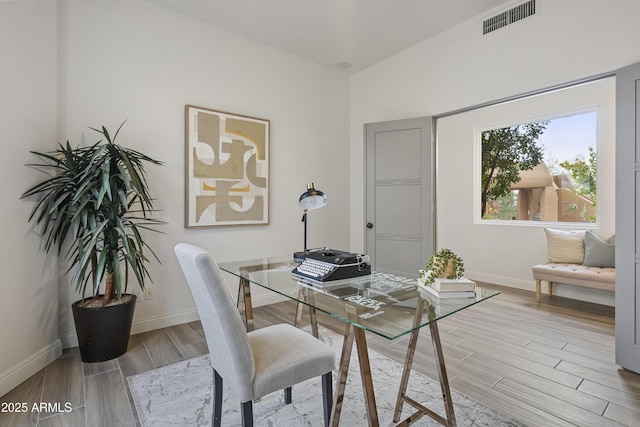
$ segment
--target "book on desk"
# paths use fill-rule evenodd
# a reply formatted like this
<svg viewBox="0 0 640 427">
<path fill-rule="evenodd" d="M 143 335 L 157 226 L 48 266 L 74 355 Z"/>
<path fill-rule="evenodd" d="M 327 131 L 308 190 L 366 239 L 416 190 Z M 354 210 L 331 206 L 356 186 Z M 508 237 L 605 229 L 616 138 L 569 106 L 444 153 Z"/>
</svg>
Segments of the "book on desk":
<svg viewBox="0 0 640 427">
<path fill-rule="evenodd" d="M 433 283 L 429 284 L 420 279 L 418 281 L 418 289 L 438 298 L 450 299 L 451 298 L 472 298 L 476 297 L 476 291 L 475 293 L 476 283 L 465 277 L 456 279 L 440 278 L 435 278 Z"/>
</svg>

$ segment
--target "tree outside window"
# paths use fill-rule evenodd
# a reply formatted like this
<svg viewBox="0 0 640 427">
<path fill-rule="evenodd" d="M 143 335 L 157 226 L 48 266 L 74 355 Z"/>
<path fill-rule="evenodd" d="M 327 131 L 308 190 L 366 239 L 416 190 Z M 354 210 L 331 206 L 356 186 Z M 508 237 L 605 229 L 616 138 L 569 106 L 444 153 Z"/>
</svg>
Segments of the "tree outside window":
<svg viewBox="0 0 640 427">
<path fill-rule="evenodd" d="M 481 218 L 487 220 L 532 220 L 570 222 L 595 222 L 596 182 L 597 161 L 595 147 L 596 112 L 577 115 L 483 131 L 481 135 L 482 159 Z"/>
</svg>

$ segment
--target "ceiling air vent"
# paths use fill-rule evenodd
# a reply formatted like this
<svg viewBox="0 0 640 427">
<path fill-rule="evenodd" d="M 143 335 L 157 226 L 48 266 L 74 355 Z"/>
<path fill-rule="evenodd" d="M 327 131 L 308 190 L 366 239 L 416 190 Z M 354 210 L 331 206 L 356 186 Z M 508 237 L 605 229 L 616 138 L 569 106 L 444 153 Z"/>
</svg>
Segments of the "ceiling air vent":
<svg viewBox="0 0 640 427">
<path fill-rule="evenodd" d="M 487 34 L 498 29 L 523 19 L 533 15 L 536 13 L 536 0 L 530 0 L 483 21 L 483 34 Z"/>
</svg>

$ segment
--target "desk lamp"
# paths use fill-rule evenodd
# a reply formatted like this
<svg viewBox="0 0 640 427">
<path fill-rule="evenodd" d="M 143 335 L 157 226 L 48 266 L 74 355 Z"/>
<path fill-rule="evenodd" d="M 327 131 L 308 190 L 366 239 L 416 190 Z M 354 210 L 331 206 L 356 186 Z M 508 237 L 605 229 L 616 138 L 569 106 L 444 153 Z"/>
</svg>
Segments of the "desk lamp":
<svg viewBox="0 0 640 427">
<path fill-rule="evenodd" d="M 309 210 L 322 208 L 327 202 L 327 196 L 321 191 L 316 189 L 313 182 L 309 182 L 307 186 L 307 191 L 302 194 L 299 199 L 299 205 L 304 211 L 302 218 L 302 222 L 304 223 L 304 252 L 294 252 L 294 259 L 298 260 L 302 260 L 306 257 L 307 249 L 307 215 Z"/>
</svg>

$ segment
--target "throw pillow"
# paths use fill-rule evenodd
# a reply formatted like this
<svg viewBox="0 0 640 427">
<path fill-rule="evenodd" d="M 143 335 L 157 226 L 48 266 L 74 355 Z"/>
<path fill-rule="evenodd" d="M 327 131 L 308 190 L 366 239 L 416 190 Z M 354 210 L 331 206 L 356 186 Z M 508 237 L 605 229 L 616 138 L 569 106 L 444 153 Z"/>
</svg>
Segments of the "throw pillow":
<svg viewBox="0 0 640 427">
<path fill-rule="evenodd" d="M 585 231 L 568 231 L 545 228 L 545 232 L 547 241 L 548 257 L 548 262 L 559 263 L 567 263 L 582 264 L 584 259 L 584 239 Z"/>
<path fill-rule="evenodd" d="M 584 238 L 585 250 L 585 255 L 583 265 L 594 267 L 615 267 L 615 235 L 605 241 L 590 231 L 586 231 Z"/>
</svg>

